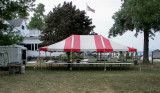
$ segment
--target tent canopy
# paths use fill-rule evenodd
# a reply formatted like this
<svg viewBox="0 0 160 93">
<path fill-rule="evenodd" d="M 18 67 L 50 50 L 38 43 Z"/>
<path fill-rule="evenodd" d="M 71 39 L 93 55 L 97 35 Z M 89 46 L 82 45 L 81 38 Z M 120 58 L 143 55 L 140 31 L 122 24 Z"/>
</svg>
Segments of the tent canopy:
<svg viewBox="0 0 160 93">
<path fill-rule="evenodd" d="M 61 41 L 51 45 L 39 48 L 40 51 L 44 51 L 59 52 L 63 52 L 61 51 L 68 52 L 88 52 L 86 51 L 95 52 L 120 52 L 118 51 L 127 52 L 125 51 L 131 52 L 135 52 L 138 50 L 133 48 L 132 48 L 119 44 L 104 37 L 100 35 L 73 35 Z"/>
</svg>

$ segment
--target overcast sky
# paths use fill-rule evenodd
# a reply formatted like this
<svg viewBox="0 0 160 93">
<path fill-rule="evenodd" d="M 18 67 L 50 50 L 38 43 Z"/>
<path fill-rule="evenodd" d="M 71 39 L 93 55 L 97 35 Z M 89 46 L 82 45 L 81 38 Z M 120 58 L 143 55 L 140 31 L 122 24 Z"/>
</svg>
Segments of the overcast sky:
<svg viewBox="0 0 160 93">
<path fill-rule="evenodd" d="M 114 22 L 114 20 L 112 18 L 115 12 L 119 10 L 121 5 L 121 0 L 36 0 L 36 4 L 41 3 L 43 3 L 45 6 L 45 13 L 46 15 L 56 6 L 61 3 L 62 5 L 64 1 L 68 2 L 72 1 L 72 3 L 74 6 L 75 4 L 77 9 L 84 10 L 88 13 L 85 15 L 92 19 L 93 25 L 95 25 L 94 31 L 100 35 L 104 36 L 104 37 L 108 38 L 108 34 L 109 30 L 112 26 Z M 142 51 L 143 49 L 143 33 L 138 35 L 137 39 L 134 35 L 136 33 L 134 32 L 127 32 L 122 36 L 112 37 L 111 40 L 121 44 L 135 48 L 139 49 L 138 50 L 138 51 Z M 149 44 L 149 48 L 152 49 L 160 49 L 160 32 L 156 33 L 156 38 L 155 36 L 154 40 L 150 39 Z M 86 11 L 86 3 L 93 9 L 95 10 L 95 13 L 89 12 L 91 11 Z"/>
</svg>

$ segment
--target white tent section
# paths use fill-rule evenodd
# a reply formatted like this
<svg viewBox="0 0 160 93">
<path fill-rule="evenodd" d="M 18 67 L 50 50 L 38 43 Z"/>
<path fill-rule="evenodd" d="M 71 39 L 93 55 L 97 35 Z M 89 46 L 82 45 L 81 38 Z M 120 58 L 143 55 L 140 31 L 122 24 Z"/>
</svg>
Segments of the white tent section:
<svg viewBox="0 0 160 93">
<path fill-rule="evenodd" d="M 125 46 L 117 43 L 113 41 L 110 40 L 111 46 L 112 44 L 113 51 L 129 51 L 128 47 Z"/>
<path fill-rule="evenodd" d="M 57 43 L 53 44 L 49 46 L 48 47 L 48 51 L 63 51 L 64 50 L 65 40 L 61 41 Z"/>
</svg>

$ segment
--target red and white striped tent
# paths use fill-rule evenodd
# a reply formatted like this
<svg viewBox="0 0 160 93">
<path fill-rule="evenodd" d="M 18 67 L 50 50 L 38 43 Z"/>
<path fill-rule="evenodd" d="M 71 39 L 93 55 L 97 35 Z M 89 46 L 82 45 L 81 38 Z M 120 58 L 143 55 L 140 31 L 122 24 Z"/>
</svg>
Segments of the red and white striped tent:
<svg viewBox="0 0 160 93">
<path fill-rule="evenodd" d="M 128 51 L 129 52 L 136 52 L 137 50 L 133 48 L 128 47 L 117 43 L 106 38 L 100 35 L 73 35 L 57 43 L 47 46 L 39 48 L 40 51 L 44 51 L 57 52 L 85 52 L 89 51 L 90 52 L 120 52 L 120 51 L 124 52 Z"/>
</svg>

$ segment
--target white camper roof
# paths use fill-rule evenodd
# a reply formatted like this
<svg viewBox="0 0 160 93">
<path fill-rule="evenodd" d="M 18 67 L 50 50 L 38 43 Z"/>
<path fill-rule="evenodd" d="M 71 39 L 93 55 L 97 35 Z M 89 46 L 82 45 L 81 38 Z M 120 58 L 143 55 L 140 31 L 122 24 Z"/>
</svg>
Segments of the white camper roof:
<svg viewBox="0 0 160 93">
<path fill-rule="evenodd" d="M 24 50 L 27 50 L 27 48 L 19 45 L 13 44 L 15 45 L 4 46 L 0 46 L 1 47 L 11 47 L 20 48 Z"/>
</svg>

